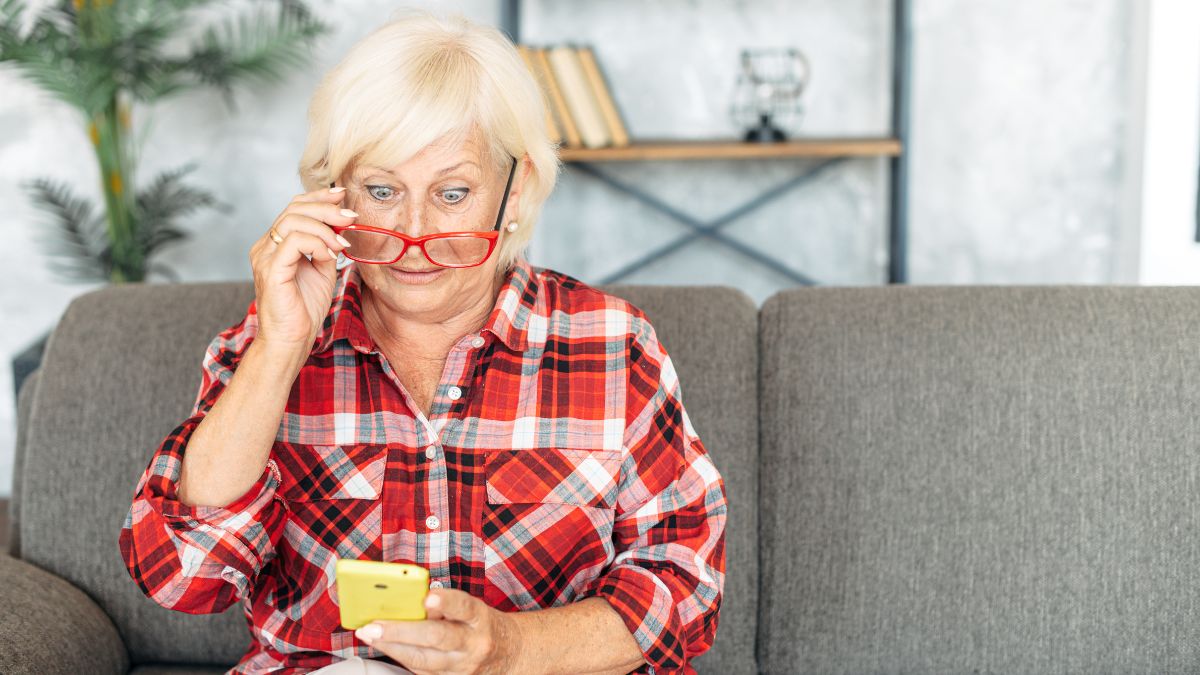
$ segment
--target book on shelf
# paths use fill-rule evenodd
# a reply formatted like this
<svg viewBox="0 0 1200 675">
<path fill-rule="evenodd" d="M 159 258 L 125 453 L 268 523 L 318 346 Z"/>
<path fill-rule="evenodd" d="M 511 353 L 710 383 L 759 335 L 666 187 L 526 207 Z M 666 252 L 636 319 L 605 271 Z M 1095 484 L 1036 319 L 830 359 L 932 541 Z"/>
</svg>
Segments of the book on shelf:
<svg viewBox="0 0 1200 675">
<path fill-rule="evenodd" d="M 568 148 L 596 148 L 629 146 L 631 140 L 591 47 L 587 46 L 563 45 L 540 47 L 529 45 L 517 45 L 518 50 L 543 92 L 548 112 L 546 122 L 550 138 Z"/>
<path fill-rule="evenodd" d="M 555 78 L 558 82 L 571 115 L 575 121 L 584 146 L 588 148 L 600 148 L 609 145 L 611 138 L 584 72 L 578 55 L 573 47 L 561 45 L 549 48 L 547 55 Z"/>
<path fill-rule="evenodd" d="M 559 126 L 555 119 L 555 112 L 551 104 L 551 99 L 545 79 L 532 48 L 518 44 L 516 47 L 527 69 L 531 73 L 541 92 L 545 103 L 545 123 L 548 135 L 552 143 L 559 144 L 562 140 L 562 135 L 559 130 Z"/>
<path fill-rule="evenodd" d="M 549 107 L 553 110 L 558 129 L 567 146 L 574 147 L 581 145 L 581 141 L 578 130 L 570 114 L 560 89 L 553 75 L 547 56 L 546 48 L 531 48 L 532 59 L 544 85 Z"/>
<path fill-rule="evenodd" d="M 584 45 L 577 48 L 578 57 L 601 113 L 611 136 L 611 145 L 615 147 L 624 147 L 629 145 L 629 136 L 614 102 L 604 77 L 598 65 L 592 47 Z"/>
</svg>

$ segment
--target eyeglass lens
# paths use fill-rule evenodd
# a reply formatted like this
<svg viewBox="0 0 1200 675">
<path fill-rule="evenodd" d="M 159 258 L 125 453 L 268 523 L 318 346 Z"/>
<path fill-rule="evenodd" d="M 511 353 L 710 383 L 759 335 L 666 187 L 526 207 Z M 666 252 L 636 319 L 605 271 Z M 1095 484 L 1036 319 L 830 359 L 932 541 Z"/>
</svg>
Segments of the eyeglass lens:
<svg viewBox="0 0 1200 675">
<path fill-rule="evenodd" d="M 432 261 L 440 265 L 472 265 L 480 263 L 486 257 L 490 244 L 489 240 L 477 237 L 455 237 L 425 241 L 425 250 Z M 404 242 L 399 238 L 375 232 L 354 230 L 343 230 L 342 235 L 352 244 L 348 250 L 355 258 L 368 262 L 387 263 L 397 259 L 404 246 Z"/>
</svg>

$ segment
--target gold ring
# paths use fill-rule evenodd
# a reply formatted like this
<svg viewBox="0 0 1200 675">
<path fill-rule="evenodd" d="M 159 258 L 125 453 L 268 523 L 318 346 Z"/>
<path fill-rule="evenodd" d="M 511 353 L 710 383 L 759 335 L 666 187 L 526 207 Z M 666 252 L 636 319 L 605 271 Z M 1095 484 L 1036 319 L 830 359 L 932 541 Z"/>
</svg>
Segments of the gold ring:
<svg viewBox="0 0 1200 675">
<path fill-rule="evenodd" d="M 269 231 L 269 235 L 273 242 L 277 244 L 282 244 L 284 240 L 273 226 Z"/>
</svg>

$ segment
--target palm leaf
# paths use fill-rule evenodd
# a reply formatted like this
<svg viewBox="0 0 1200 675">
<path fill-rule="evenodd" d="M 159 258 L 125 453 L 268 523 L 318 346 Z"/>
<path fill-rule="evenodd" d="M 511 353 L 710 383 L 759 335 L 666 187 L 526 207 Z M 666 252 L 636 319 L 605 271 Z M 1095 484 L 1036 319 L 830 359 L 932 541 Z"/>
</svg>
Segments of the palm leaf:
<svg viewBox="0 0 1200 675">
<path fill-rule="evenodd" d="M 316 19 L 305 9 L 297 9 L 296 2 L 285 2 L 281 10 L 274 14 L 261 10 L 226 21 L 218 27 L 209 27 L 193 50 L 188 67 L 202 83 L 210 85 L 220 90 L 227 106 L 235 110 L 232 92 L 234 84 L 243 81 L 274 83 L 283 79 L 285 69 L 303 64 L 308 56 L 308 39 L 326 31 L 328 27 Z"/>
<path fill-rule="evenodd" d="M 162 46 L 186 25 L 186 18 L 179 9 L 204 2 L 157 2 L 150 8 L 143 2 L 123 2 L 116 5 L 123 8 L 116 23 L 121 29 L 121 37 L 113 41 L 111 57 L 119 76 L 133 98 L 146 102 L 153 102 L 183 88 L 186 84 L 179 76 L 183 71 L 181 59 L 164 56 Z"/>
<path fill-rule="evenodd" d="M 147 269 L 148 274 L 157 274 L 164 277 L 173 282 L 179 282 L 181 279 L 177 272 L 164 264 L 157 262 L 151 262 Z"/>
<path fill-rule="evenodd" d="M 7 35 L 17 35 L 23 23 L 23 15 L 26 8 L 23 0 L 0 0 L 0 37 Z"/>
<path fill-rule="evenodd" d="M 0 23 L 0 62 L 12 62 L 23 77 L 66 102 L 83 109 L 85 100 L 76 75 L 77 54 L 79 46 L 75 37 L 58 25 L 48 12 L 37 16 L 27 35 L 20 35 L 20 22 L 14 17 Z M 4 15 L 13 10 L 18 16 L 24 12 L 11 9 L 15 3 L 7 2 Z"/>
<path fill-rule="evenodd" d="M 114 56 L 114 46 L 84 44 L 75 25 L 72 4 L 68 0 L 59 6 L 48 8 L 36 17 L 28 33 L 20 34 L 20 21 L 12 18 L 0 22 L 0 62 L 11 62 L 25 79 L 80 110 L 89 118 L 102 111 L 125 81 L 114 69 L 119 62 Z M 12 0 L 6 0 L 5 12 L 14 12 L 18 16 L 23 14 L 23 8 L 13 10 L 18 3 Z"/>
<path fill-rule="evenodd" d="M 177 219 L 201 208 L 214 207 L 228 212 L 233 207 L 217 200 L 210 192 L 183 184 L 182 177 L 198 168 L 193 162 L 178 168 L 160 173 L 151 184 L 137 194 L 135 208 L 140 246 L 148 257 L 164 245 L 186 239 L 187 233 L 174 224 Z"/>
<path fill-rule="evenodd" d="M 73 196 L 70 186 L 47 178 L 35 178 L 23 184 L 24 188 L 32 192 L 34 206 L 50 214 L 53 219 L 54 234 L 45 233 L 40 239 L 48 255 L 52 256 L 50 267 L 69 280 L 85 282 L 104 281 L 108 279 L 111 257 L 106 243 L 104 214 L 93 215 L 94 207 L 88 199 Z"/>
</svg>

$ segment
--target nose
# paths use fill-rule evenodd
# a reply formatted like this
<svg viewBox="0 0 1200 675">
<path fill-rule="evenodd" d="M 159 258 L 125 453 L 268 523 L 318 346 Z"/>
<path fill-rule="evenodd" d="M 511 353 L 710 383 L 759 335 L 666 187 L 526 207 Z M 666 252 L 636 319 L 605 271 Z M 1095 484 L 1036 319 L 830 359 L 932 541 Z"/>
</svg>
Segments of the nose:
<svg viewBox="0 0 1200 675">
<path fill-rule="evenodd" d="M 430 265 L 430 261 L 426 260 L 419 246 L 411 245 L 402 257 L 400 262 L 406 267 L 411 268 L 422 268 Z"/>
<path fill-rule="evenodd" d="M 409 236 L 418 237 L 431 232 L 430 227 L 433 223 L 428 222 L 428 210 L 424 200 L 413 199 L 407 201 L 403 214 L 405 221 L 401 226 L 401 231 Z"/>
</svg>

